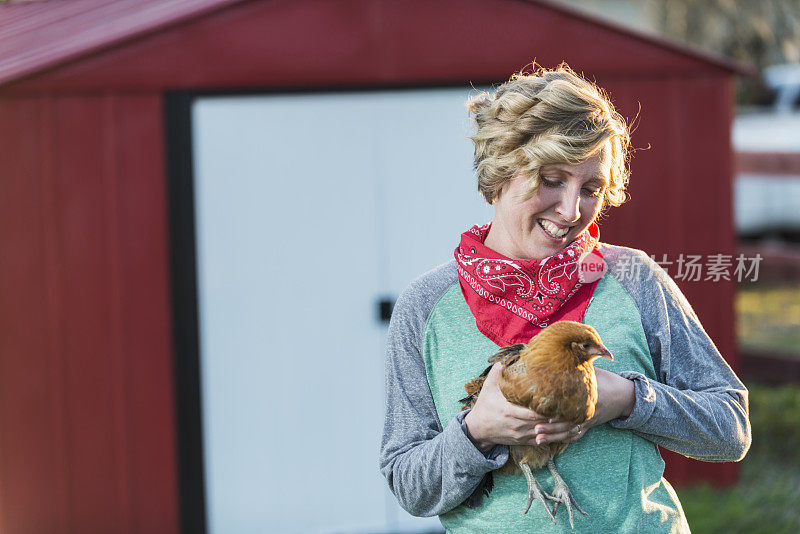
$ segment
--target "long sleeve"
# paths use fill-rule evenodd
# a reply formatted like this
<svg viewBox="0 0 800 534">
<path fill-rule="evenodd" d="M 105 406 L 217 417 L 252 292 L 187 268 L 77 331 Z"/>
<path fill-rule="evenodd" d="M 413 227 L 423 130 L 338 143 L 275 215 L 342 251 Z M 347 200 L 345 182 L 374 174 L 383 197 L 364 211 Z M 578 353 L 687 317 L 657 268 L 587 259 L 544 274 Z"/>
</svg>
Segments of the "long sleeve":
<svg viewBox="0 0 800 534">
<path fill-rule="evenodd" d="M 704 461 L 737 461 L 742 459 L 749 448 L 751 440 L 747 390 L 725 361 L 703 328 L 687 300 L 672 279 L 654 262 L 642 252 L 627 248 L 604 246 L 603 251 L 613 273 L 615 263 L 626 257 L 625 262 L 638 263 L 641 268 L 638 275 L 627 280 L 618 277 L 638 306 L 658 380 L 651 380 L 639 373 L 629 372 L 620 374 L 634 381 L 636 397 L 634 410 L 628 418 L 611 421 L 611 426 L 629 430 L 670 450 Z"/>
<path fill-rule="evenodd" d="M 424 275 L 411 284 L 400 296 L 393 312 L 388 334 L 386 354 L 386 414 L 380 454 L 380 468 L 401 506 L 415 516 L 431 516 L 446 512 L 462 503 L 479 483 L 484 474 L 503 465 L 509 456 L 507 447 L 487 458 L 471 442 L 462 430 L 463 412 L 459 414 L 443 428 L 438 417 L 428 383 L 420 347 L 426 319 L 435 302 L 447 286 L 452 269 L 442 269 Z"/>
</svg>

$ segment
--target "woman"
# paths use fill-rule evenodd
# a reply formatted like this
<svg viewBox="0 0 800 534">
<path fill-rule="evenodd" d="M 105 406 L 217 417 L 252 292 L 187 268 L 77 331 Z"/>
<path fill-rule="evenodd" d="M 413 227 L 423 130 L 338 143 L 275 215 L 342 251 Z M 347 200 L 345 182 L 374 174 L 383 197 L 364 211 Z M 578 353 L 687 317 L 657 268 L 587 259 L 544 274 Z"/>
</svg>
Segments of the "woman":
<svg viewBox="0 0 800 534">
<path fill-rule="evenodd" d="M 486 472 L 500 468 L 508 458 L 508 444 L 571 442 L 557 461 L 560 472 L 588 517 L 577 515 L 575 529 L 580 532 L 668 532 L 689 530 L 676 494 L 662 477 L 664 465 L 655 444 L 694 458 L 709 461 L 740 461 L 750 445 L 746 390 L 717 351 L 686 300 L 672 280 L 642 251 L 600 243 L 596 219 L 604 207 L 622 204 L 628 177 L 626 162 L 629 134 L 626 124 L 601 91 L 563 66 L 526 76 L 516 75 L 493 94 L 481 94 L 469 104 L 478 128 L 473 139 L 479 189 L 496 210 L 491 224 L 464 232 L 453 260 L 419 277 L 400 295 L 390 324 L 387 347 L 387 407 L 380 466 L 400 504 L 414 516 L 438 515 L 448 532 L 569 532 L 569 523 L 562 517 L 555 526 L 541 508 L 520 514 L 528 491 L 524 477 L 496 473 L 494 491 L 474 510 L 462 505 Z M 548 324 L 565 318 L 593 325 L 614 356 L 614 362 L 597 362 L 598 402 L 595 417 L 580 427 L 540 418 L 538 414 L 509 403 L 498 389 L 498 365 L 492 369 L 472 411 L 461 411 L 459 401 L 464 395 L 463 385 L 482 371 L 499 346 L 526 341 Z M 575 272 L 586 255 L 602 256 L 608 269 L 600 279 L 590 282 Z M 617 280 L 612 274 L 620 264 L 640 263 L 639 276 Z M 546 492 L 553 484 L 545 470 L 536 475 Z"/>
</svg>

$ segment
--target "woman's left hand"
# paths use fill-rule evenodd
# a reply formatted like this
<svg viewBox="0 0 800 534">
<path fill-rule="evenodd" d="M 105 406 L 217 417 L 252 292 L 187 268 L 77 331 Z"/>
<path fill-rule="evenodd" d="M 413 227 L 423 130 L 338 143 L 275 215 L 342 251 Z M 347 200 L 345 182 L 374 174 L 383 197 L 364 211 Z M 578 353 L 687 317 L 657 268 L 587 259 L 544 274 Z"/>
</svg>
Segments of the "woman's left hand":
<svg viewBox="0 0 800 534">
<path fill-rule="evenodd" d="M 619 418 L 627 418 L 631 413 L 635 404 L 635 390 L 633 382 L 614 373 L 598 368 L 594 368 L 597 380 L 598 398 L 595 408 L 595 414 L 591 419 L 580 425 L 574 426 L 554 420 L 536 425 L 536 430 L 539 435 L 544 436 L 545 443 L 555 443 L 560 442 L 571 443 L 581 438 L 589 428 Z"/>
</svg>

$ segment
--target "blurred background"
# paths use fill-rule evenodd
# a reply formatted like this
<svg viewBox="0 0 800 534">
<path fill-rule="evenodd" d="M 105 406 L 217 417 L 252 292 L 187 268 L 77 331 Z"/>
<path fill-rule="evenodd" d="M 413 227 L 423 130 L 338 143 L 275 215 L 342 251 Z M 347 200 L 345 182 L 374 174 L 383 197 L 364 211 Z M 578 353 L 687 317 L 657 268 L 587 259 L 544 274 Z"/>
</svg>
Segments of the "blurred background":
<svg viewBox="0 0 800 534">
<path fill-rule="evenodd" d="M 752 450 L 741 464 L 704 464 L 662 451 L 694 532 L 800 532 L 800 458 L 793 449 L 800 432 L 800 0 L 724 1 L 322 0 L 13 0 L 0 3 L 0 133 L 2 333 L 0 337 L 0 532 L 84 533 L 441 532 L 437 518 L 413 518 L 399 508 L 378 471 L 378 450 L 383 420 L 383 344 L 393 301 L 413 277 L 451 258 L 459 233 L 492 217 L 475 188 L 466 100 L 535 61 L 550 68 L 564 61 L 607 90 L 619 111 L 634 125 L 630 201 L 601 220 L 602 240 L 643 249 L 660 261 L 685 292 L 711 337 L 751 390 Z M 681 277 L 679 257 L 721 255 L 731 262 L 723 277 Z M 746 259 L 746 272 L 736 274 L 737 257 Z"/>
</svg>

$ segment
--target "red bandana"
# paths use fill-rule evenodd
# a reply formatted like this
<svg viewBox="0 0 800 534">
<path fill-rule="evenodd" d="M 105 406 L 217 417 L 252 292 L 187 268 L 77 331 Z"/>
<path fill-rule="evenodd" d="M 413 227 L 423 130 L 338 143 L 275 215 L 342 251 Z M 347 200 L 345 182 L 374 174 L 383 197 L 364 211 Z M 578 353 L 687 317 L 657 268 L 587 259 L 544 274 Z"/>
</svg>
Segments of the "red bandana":
<svg viewBox="0 0 800 534">
<path fill-rule="evenodd" d="M 600 229 L 593 223 L 563 250 L 542 260 L 515 260 L 504 256 L 483 245 L 491 224 L 473 227 L 462 234 L 460 243 L 455 252 L 461 290 L 481 332 L 500 346 L 528 342 L 531 337 L 552 323 L 561 320 L 582 321 L 598 281 L 583 284 L 578 278 L 578 264 L 587 253 L 592 252 L 602 257 L 597 249 Z"/>
</svg>

